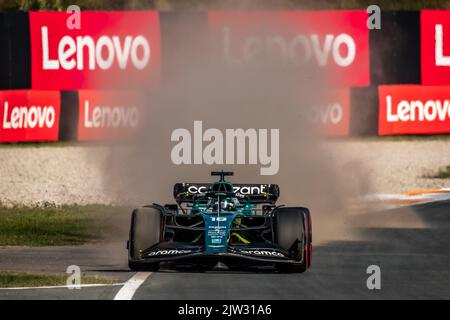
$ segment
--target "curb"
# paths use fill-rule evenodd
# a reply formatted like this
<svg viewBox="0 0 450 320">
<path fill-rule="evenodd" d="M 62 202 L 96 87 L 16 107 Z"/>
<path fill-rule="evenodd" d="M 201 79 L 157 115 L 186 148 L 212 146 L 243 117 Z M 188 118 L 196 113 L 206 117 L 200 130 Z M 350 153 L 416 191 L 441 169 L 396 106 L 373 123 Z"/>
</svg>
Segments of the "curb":
<svg viewBox="0 0 450 320">
<path fill-rule="evenodd" d="M 429 189 L 415 190 L 401 193 L 397 194 L 379 194 L 367 195 L 364 199 L 367 204 L 372 205 L 379 206 L 384 209 L 415 205 L 433 202 L 437 201 L 450 200 L 450 188 L 442 188 L 440 189 Z"/>
</svg>

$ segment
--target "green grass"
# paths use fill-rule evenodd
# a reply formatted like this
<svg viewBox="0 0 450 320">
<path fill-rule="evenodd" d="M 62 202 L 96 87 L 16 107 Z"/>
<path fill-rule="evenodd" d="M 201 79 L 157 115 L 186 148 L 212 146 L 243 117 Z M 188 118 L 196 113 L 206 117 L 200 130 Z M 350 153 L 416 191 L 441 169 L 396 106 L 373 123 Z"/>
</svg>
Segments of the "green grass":
<svg viewBox="0 0 450 320">
<path fill-rule="evenodd" d="M 0 207 L 0 246 L 44 246 L 67 245 L 78 245 L 91 242 L 113 238 L 123 235 L 128 224 L 129 214 L 130 210 L 126 208 L 113 207 L 109 206 L 91 205 L 93 206 L 70 206 L 38 208 L 21 207 L 13 208 L 8 208 Z"/>
<path fill-rule="evenodd" d="M 65 285 L 69 275 L 67 274 L 42 274 L 32 273 L 4 272 L 0 272 L 0 288 L 25 287 L 55 286 L 60 286 Z M 91 276 L 81 276 L 81 284 L 113 284 L 117 282 L 111 279 L 102 278 Z"/>
<path fill-rule="evenodd" d="M 382 10 L 408 10 L 431 9 L 446 9 L 450 8 L 450 4 L 448 0 L 428 0 L 424 1 L 418 0 L 336 0 L 326 0 L 316 2 L 321 6 L 338 9 L 364 9 L 371 5 L 376 5 L 380 6 Z M 301 3 L 301 0 L 290 0 L 294 3 Z M 313 1 L 306 1 L 304 2 L 309 3 L 313 4 Z"/>
<path fill-rule="evenodd" d="M 117 141 L 56 141 L 54 142 L 31 142 L 9 143 L 0 143 L 0 149 L 5 148 L 43 148 L 50 147 L 54 148 L 73 147 L 102 147 L 121 146 L 121 145 L 125 146 L 129 145 L 125 142 Z"/>
<path fill-rule="evenodd" d="M 101 142 L 93 141 L 80 142 L 76 141 L 56 141 L 54 142 L 31 142 L 9 143 L 1 143 L 0 148 L 37 148 L 52 147 L 57 148 L 75 146 L 96 146 L 109 145 L 106 143 L 101 144 Z"/>
<path fill-rule="evenodd" d="M 32 142 L 12 143 L 4 143 L 0 144 L 0 148 L 5 148 L 30 147 L 36 148 L 47 147 L 64 147 L 73 145 L 77 145 L 73 142 L 61 142 L 55 141 L 57 142 Z"/>
<path fill-rule="evenodd" d="M 334 9 L 364 9 L 373 4 L 377 4 L 384 10 L 415 10 L 424 8 L 441 9 L 446 9 L 450 8 L 450 4 L 448 0 L 346 0 L 252 0 L 243 2 L 238 0 L 185 0 L 181 1 L 177 0 L 142 0 L 138 1 L 120 0 L 109 1 L 97 0 L 4 0 L 0 2 L 0 9 L 5 10 L 15 10 L 19 9 L 28 10 L 37 10 L 41 9 L 50 10 L 64 10 L 70 5 L 76 4 L 80 6 L 82 10 L 116 10 L 145 9 L 168 10 L 190 10 L 194 9 L 201 10 L 223 8 L 240 8 L 244 9 L 255 8 L 265 8 L 270 9 L 291 8 Z"/>
</svg>

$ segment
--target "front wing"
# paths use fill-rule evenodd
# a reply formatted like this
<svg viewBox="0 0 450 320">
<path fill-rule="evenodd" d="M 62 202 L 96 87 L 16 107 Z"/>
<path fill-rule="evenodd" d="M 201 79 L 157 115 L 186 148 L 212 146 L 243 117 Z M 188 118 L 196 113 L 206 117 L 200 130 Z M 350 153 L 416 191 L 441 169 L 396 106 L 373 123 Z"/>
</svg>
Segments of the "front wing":
<svg viewBox="0 0 450 320">
<path fill-rule="evenodd" d="M 190 263 L 195 264 L 208 261 L 212 261 L 235 264 L 245 263 L 251 265 L 292 264 L 302 264 L 304 258 L 302 255 L 301 260 L 295 260 L 291 258 L 287 252 L 275 245 L 255 245 L 257 244 L 229 246 L 226 252 L 222 253 L 208 253 L 203 250 L 205 246 L 171 242 L 169 243 L 161 243 L 145 250 L 141 254 L 141 259 L 131 261 L 144 265 L 159 262 L 166 263 L 181 264 Z"/>
</svg>

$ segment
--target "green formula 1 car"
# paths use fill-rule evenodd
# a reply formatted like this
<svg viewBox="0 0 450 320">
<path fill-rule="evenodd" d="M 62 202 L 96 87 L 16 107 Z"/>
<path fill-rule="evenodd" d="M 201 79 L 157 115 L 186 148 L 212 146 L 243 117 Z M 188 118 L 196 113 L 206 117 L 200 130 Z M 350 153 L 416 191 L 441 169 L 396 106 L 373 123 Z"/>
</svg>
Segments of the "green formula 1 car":
<svg viewBox="0 0 450 320">
<path fill-rule="evenodd" d="M 233 184 L 224 178 L 233 175 L 233 172 L 212 172 L 212 176 L 220 176 L 220 180 L 211 184 L 197 183 L 177 183 L 174 187 L 174 196 L 176 203 L 163 205 L 154 204 L 133 210 L 128 244 L 129 266 L 132 270 L 157 270 L 161 263 L 190 264 L 205 268 L 212 268 L 220 261 L 231 269 L 241 269 L 251 266 L 270 265 L 282 272 L 304 272 L 310 267 L 312 256 L 312 232 L 310 211 L 305 207 L 286 207 L 275 204 L 279 196 L 279 186 L 274 184 Z"/>
</svg>

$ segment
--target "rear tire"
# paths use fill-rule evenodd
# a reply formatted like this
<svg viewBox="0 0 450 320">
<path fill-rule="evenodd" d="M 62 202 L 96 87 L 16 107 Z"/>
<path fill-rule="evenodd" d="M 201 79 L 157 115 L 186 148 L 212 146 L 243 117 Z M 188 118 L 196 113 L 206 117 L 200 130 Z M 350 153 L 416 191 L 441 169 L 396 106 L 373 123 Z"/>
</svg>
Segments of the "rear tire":
<svg viewBox="0 0 450 320">
<path fill-rule="evenodd" d="M 275 242 L 283 249 L 290 253 L 292 259 L 300 262 L 296 264 L 279 264 L 275 267 L 281 272 L 298 273 L 305 272 L 309 267 L 311 263 L 311 241 L 312 237 L 311 224 L 311 217 L 308 209 L 306 208 L 284 207 L 286 208 L 279 208 L 275 213 L 275 223 L 274 228 Z"/>
<path fill-rule="evenodd" d="M 129 269 L 136 271 L 141 271 L 146 270 L 155 271 L 159 269 L 159 263 L 146 263 L 140 262 L 142 251 L 157 244 L 161 241 L 162 214 L 159 209 L 152 207 L 145 207 L 143 208 L 135 209 L 132 213 L 129 239 Z"/>
</svg>

